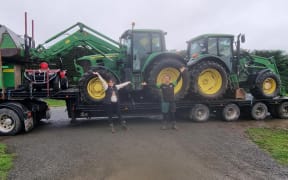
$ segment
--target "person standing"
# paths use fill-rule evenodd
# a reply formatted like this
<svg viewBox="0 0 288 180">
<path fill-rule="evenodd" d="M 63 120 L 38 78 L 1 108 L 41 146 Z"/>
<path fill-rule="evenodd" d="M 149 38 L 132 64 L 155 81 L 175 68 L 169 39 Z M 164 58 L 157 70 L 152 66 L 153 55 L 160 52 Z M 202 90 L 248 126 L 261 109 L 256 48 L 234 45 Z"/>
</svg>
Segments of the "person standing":
<svg viewBox="0 0 288 180">
<path fill-rule="evenodd" d="M 122 119 L 119 103 L 119 95 L 118 90 L 130 84 L 131 82 L 129 81 L 116 85 L 113 79 L 109 79 L 107 83 L 98 72 L 93 72 L 93 74 L 97 75 L 100 81 L 101 81 L 106 94 L 104 100 L 104 107 L 109 119 L 109 123 L 111 130 L 112 133 L 116 133 L 115 132 L 114 124 L 112 116 L 115 114 L 117 115 L 123 129 L 126 130 L 127 130 L 127 125 L 126 121 Z"/>
<path fill-rule="evenodd" d="M 161 111 L 163 115 L 162 124 L 162 126 L 161 129 L 166 131 L 168 122 L 172 123 L 172 129 L 177 130 L 178 130 L 176 123 L 175 115 L 176 109 L 175 99 L 174 88 L 178 83 L 180 80 L 182 76 L 182 74 L 185 70 L 186 69 L 185 67 L 181 67 L 179 70 L 180 72 L 178 78 L 174 81 L 172 81 L 170 75 L 166 74 L 163 78 L 163 82 L 155 85 L 155 86 L 161 90 Z M 147 83 L 145 82 L 141 84 L 143 85 L 147 85 Z"/>
</svg>

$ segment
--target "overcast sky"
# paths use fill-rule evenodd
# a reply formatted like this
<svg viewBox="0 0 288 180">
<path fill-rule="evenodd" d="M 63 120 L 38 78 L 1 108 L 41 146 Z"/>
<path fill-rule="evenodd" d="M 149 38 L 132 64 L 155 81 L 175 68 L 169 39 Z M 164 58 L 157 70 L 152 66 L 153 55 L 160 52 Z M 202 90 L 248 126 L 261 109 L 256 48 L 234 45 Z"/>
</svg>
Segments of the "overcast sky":
<svg viewBox="0 0 288 180">
<path fill-rule="evenodd" d="M 279 49 L 288 52 L 288 0 L 242 0 L 240 1 L 230 0 L 126 0 L 50 0 L 2 0 L 0 7 L 0 23 L 6 26 L 18 34 L 24 35 L 24 12 L 27 11 L 30 26 L 33 18 L 35 22 L 35 36 L 37 44 L 42 43 L 59 32 L 78 22 L 81 22 L 94 29 L 108 36 L 117 41 L 124 30 L 131 28 L 131 24 L 134 20 L 136 24 L 135 28 L 161 29 L 167 32 L 166 39 L 168 49 L 186 49 L 186 41 L 198 35 L 206 33 L 225 33 L 237 35 L 239 33 L 245 33 L 246 37 L 246 42 L 242 47 L 246 49 Z"/>
</svg>

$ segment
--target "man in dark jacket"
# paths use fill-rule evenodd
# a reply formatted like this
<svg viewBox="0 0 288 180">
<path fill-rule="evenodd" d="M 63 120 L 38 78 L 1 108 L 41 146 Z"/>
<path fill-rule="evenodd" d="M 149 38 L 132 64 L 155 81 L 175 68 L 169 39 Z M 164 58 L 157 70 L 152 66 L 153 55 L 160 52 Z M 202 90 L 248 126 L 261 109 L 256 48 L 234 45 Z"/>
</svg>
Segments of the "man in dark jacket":
<svg viewBox="0 0 288 180">
<path fill-rule="evenodd" d="M 118 90 L 130 84 L 132 82 L 128 81 L 117 85 L 115 85 L 113 80 L 112 79 L 108 80 L 108 85 L 107 83 L 98 72 L 94 72 L 93 74 L 97 75 L 100 80 L 101 81 L 106 94 L 104 100 L 104 102 L 105 110 L 109 118 L 109 121 L 112 133 L 115 133 L 113 118 L 112 119 L 113 114 L 116 114 L 118 117 L 121 123 L 122 128 L 126 130 L 127 130 L 127 125 L 125 120 L 123 120 L 121 114 L 119 104 L 119 95 Z"/>
<path fill-rule="evenodd" d="M 161 128 L 162 130 L 166 130 L 167 128 L 167 123 L 170 122 L 172 123 L 172 129 L 177 130 L 178 130 L 178 128 L 176 124 L 175 116 L 176 108 L 175 99 L 174 88 L 178 83 L 180 80 L 182 76 L 182 72 L 187 68 L 183 67 L 181 69 L 180 67 L 180 72 L 178 77 L 175 81 L 171 81 L 171 77 L 168 74 L 164 76 L 163 81 L 162 83 L 156 84 L 156 87 L 160 89 L 161 91 L 161 109 L 163 116 L 163 124 Z M 141 84 L 143 85 L 147 85 L 147 83 L 145 82 Z"/>
</svg>

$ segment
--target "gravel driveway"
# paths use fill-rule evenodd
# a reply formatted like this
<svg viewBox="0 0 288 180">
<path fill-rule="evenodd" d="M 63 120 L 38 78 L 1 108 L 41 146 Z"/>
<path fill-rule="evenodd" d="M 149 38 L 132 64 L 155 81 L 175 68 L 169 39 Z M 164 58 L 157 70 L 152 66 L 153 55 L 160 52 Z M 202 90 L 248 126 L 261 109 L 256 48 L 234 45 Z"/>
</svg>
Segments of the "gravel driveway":
<svg viewBox="0 0 288 180">
<path fill-rule="evenodd" d="M 212 120 L 206 123 L 193 123 L 179 119 L 179 131 L 169 130 L 159 130 L 160 125 L 159 116 L 147 118 L 128 118 L 129 131 L 122 131 L 118 126 L 116 134 L 111 134 L 105 120 L 80 120 L 78 124 L 71 125 L 63 108 L 53 108 L 52 113 L 52 119 L 44 123 L 28 134 L 22 134 L 12 137 L 0 137 L 0 142 L 7 144 L 9 151 L 16 154 L 14 166 L 9 175 L 9 179 L 29 180 L 34 179 L 59 179 L 64 180 L 68 179 L 125 180 L 166 180 L 217 179 L 221 180 L 226 179 L 288 179 L 288 168 L 279 165 L 266 153 L 261 150 L 247 138 L 244 132 L 247 127 L 288 127 L 288 121 L 282 120 L 251 121 L 245 120 L 231 123 L 227 123 L 217 120 Z"/>
</svg>

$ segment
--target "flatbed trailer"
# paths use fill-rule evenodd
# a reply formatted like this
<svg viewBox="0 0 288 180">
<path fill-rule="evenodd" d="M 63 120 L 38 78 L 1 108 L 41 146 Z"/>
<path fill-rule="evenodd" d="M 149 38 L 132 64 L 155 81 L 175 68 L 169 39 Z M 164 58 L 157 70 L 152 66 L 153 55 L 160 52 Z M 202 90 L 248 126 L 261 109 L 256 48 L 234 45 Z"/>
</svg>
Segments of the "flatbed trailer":
<svg viewBox="0 0 288 180">
<path fill-rule="evenodd" d="M 103 104 L 99 102 L 92 105 L 83 103 L 79 90 L 76 86 L 65 90 L 55 91 L 48 91 L 46 90 L 31 92 L 23 90 L 7 90 L 0 95 L 0 131 L 2 135 L 14 135 L 23 130 L 27 132 L 34 128 L 41 119 L 50 118 L 50 110 L 47 104 L 42 99 L 47 98 L 65 100 L 68 116 L 72 122 L 80 118 L 106 117 Z M 177 115 L 199 122 L 207 121 L 212 113 L 220 114 L 225 121 L 234 121 L 238 119 L 241 113 L 250 114 L 254 119 L 259 120 L 265 119 L 267 115 L 271 114 L 274 118 L 288 118 L 288 97 L 279 97 L 272 99 L 229 99 L 207 100 L 182 100 L 176 102 Z M 144 115 L 160 113 L 160 101 L 148 102 L 135 102 L 132 98 L 127 101 L 120 101 L 120 108 L 124 116 L 125 115 Z"/>
</svg>

